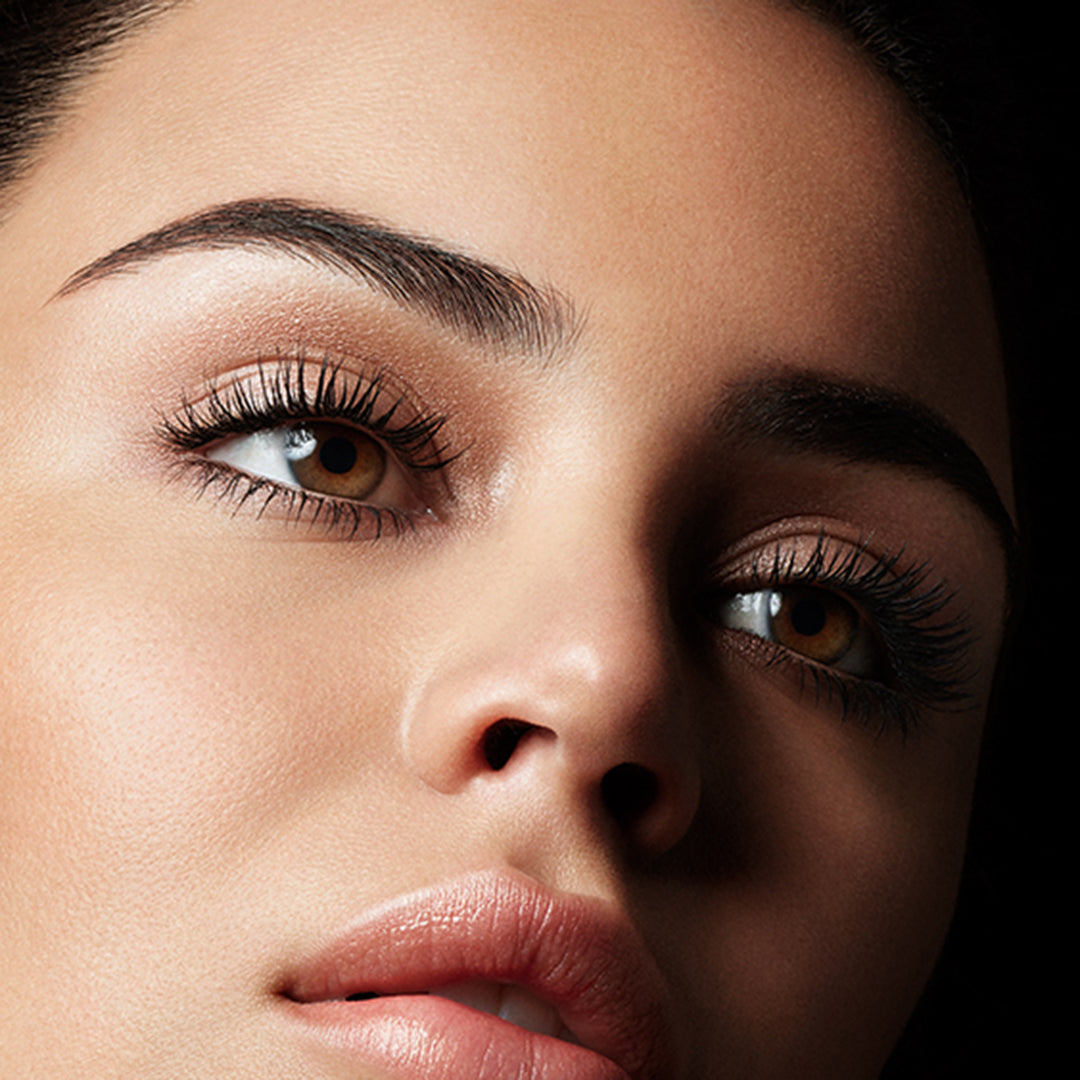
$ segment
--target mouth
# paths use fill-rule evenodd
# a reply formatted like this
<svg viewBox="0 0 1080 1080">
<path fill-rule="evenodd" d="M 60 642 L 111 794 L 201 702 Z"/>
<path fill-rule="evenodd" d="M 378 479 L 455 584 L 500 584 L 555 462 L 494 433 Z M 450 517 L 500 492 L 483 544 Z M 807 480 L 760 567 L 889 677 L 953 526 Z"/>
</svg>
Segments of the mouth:
<svg viewBox="0 0 1080 1080">
<path fill-rule="evenodd" d="M 672 1075 L 670 1007 L 662 977 L 630 922 L 599 900 L 553 892 L 522 876 L 482 872 L 394 900 L 362 917 L 292 972 L 279 992 L 293 1018 L 328 1049 L 395 1078 L 495 1080 L 510 1076 L 524 1080 L 665 1080 Z"/>
</svg>

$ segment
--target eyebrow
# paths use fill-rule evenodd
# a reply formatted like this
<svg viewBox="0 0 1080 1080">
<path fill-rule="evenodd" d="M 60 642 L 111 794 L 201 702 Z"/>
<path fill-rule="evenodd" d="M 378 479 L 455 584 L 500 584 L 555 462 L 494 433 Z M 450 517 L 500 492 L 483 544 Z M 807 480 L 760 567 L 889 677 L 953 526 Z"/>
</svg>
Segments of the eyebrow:
<svg viewBox="0 0 1080 1080">
<path fill-rule="evenodd" d="M 825 455 L 844 462 L 892 465 L 945 483 L 963 495 L 987 519 L 1003 547 L 1010 581 L 1015 580 L 1021 550 L 1015 525 L 983 463 L 968 443 L 944 420 L 923 403 L 900 392 L 869 385 L 848 383 L 801 371 L 752 380 L 736 387 L 714 416 L 715 425 L 737 444 L 772 442 L 787 452 Z"/>
<path fill-rule="evenodd" d="M 287 199 L 249 199 L 212 207 L 159 228 L 97 259 L 71 275 L 55 296 L 65 297 L 97 281 L 166 256 L 192 250 L 216 250 L 254 247 L 284 253 L 359 279 L 403 307 L 415 309 L 451 329 L 501 347 L 516 347 L 542 356 L 571 340 L 578 330 L 572 303 L 553 288 L 536 286 L 521 275 L 359 215 Z"/>
</svg>

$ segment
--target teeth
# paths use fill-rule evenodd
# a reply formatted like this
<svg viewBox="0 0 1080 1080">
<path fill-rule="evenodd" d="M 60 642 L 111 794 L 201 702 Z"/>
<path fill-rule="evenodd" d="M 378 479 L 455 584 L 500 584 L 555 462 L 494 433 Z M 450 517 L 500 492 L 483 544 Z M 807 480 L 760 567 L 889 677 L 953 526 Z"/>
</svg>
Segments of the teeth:
<svg viewBox="0 0 1080 1080">
<path fill-rule="evenodd" d="M 473 980 L 429 991 L 432 993 L 502 1019 L 534 1033 L 557 1037 L 566 1041 L 577 1041 L 563 1023 L 556 1008 L 525 988 L 515 985 Z"/>
<path fill-rule="evenodd" d="M 543 1001 L 530 992 L 518 986 L 509 985 L 504 988 L 501 1003 L 497 1015 L 502 1019 L 535 1033 L 552 1036 L 557 1035 L 562 1027 L 561 1019 L 556 1009 L 548 1003 Z"/>
<path fill-rule="evenodd" d="M 473 980 L 432 991 L 434 994 L 465 1005 L 482 1012 L 494 1015 L 498 1014 L 502 991 L 501 985 L 496 983 Z"/>
</svg>

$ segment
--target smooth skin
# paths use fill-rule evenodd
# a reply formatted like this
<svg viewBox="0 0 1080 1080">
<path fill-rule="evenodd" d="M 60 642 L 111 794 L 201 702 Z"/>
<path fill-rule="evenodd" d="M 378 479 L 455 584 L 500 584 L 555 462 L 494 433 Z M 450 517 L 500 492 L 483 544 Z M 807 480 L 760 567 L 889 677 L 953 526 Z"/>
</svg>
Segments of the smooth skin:
<svg viewBox="0 0 1080 1080">
<path fill-rule="evenodd" d="M 716 422 L 735 386 L 772 371 L 797 370 L 904 392 L 942 416 L 976 450 L 1006 501 L 1010 484 L 1003 384 L 987 285 L 972 227 L 948 168 L 901 98 L 839 34 L 782 5 L 764 2 L 405 0 L 191 0 L 128 41 L 85 87 L 25 181 L 8 196 L 0 232 L 0 478 L 4 504 L 0 551 L 0 1046 L 7 1076 L 25 1079 L 366 1077 L 355 1063 L 297 1037 L 274 996 L 285 969 L 375 903 L 476 870 L 507 868 L 556 889 L 598 897 L 627 912 L 646 940 L 675 1001 L 679 1080 L 872 1077 L 880 1070 L 931 970 L 950 918 L 1005 600 L 1005 565 L 995 532 L 964 495 L 928 474 L 725 441 Z M 382 363 L 445 423 L 445 490 L 405 536 L 350 540 L 199 492 L 155 432 L 209 383 L 299 349 L 361 374 Z M 780 539 L 805 545 L 819 535 L 926 564 L 972 632 L 962 706 L 923 710 L 909 734 L 850 718 L 803 688 L 791 665 L 766 664 L 746 632 L 699 626 L 689 595 Z M 243 245 L 164 256 L 56 296 L 72 273 L 138 237 L 216 204 L 279 197 L 366 216 L 557 289 L 574 322 L 541 356 L 455 331 L 325 266 Z M 601 778 L 626 761 L 657 778 L 657 795 L 633 821 L 617 820 L 600 796 Z M 492 770 L 477 746 L 501 716 L 533 725 L 504 768 Z"/>
</svg>

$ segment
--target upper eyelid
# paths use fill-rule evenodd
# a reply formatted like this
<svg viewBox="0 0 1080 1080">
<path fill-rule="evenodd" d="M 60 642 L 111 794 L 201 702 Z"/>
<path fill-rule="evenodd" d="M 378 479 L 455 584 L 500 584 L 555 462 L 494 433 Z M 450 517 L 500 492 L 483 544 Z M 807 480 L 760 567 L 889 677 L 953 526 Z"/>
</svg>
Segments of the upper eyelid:
<svg viewBox="0 0 1080 1080">
<path fill-rule="evenodd" d="M 269 428 L 280 422 L 309 418 L 340 419 L 368 432 L 405 457 L 404 463 L 420 470 L 440 469 L 456 456 L 438 437 L 448 418 L 427 409 L 405 382 L 385 365 L 370 365 L 363 374 L 349 368 L 344 361 L 326 354 L 314 362 L 301 352 L 262 360 L 226 377 L 210 379 L 199 398 L 185 398 L 176 412 L 161 417 L 156 430 L 162 439 L 178 449 L 197 450 L 222 437 Z M 421 450 L 427 455 L 423 460 L 413 460 Z"/>
<path fill-rule="evenodd" d="M 872 621 L 881 616 L 881 608 L 901 598 L 905 601 L 903 617 L 908 625 L 916 626 L 932 622 L 953 605 L 957 593 L 942 580 L 934 577 L 929 563 L 906 557 L 905 549 L 874 551 L 866 538 L 855 543 L 839 540 L 820 530 L 808 555 L 799 553 L 796 544 L 810 539 L 806 536 L 773 540 L 767 550 L 759 549 L 750 553 L 749 563 L 741 562 L 741 569 L 733 571 L 730 567 L 714 580 L 714 586 L 734 593 L 799 586 L 825 589 L 841 595 Z M 957 615 L 945 621 L 951 623 L 964 617 Z"/>
<path fill-rule="evenodd" d="M 857 537 L 836 536 L 826 525 L 820 525 L 813 531 L 794 531 L 786 535 L 770 536 L 755 543 L 752 538 L 743 550 L 713 568 L 709 578 L 720 585 L 738 586 L 741 582 L 753 588 L 788 585 L 828 583 L 821 587 L 838 586 L 856 579 L 863 570 L 873 567 L 877 577 L 883 580 L 912 574 L 929 572 L 929 562 L 907 557 L 906 547 L 891 549 L 874 544 L 872 535 L 861 534 Z"/>
</svg>

